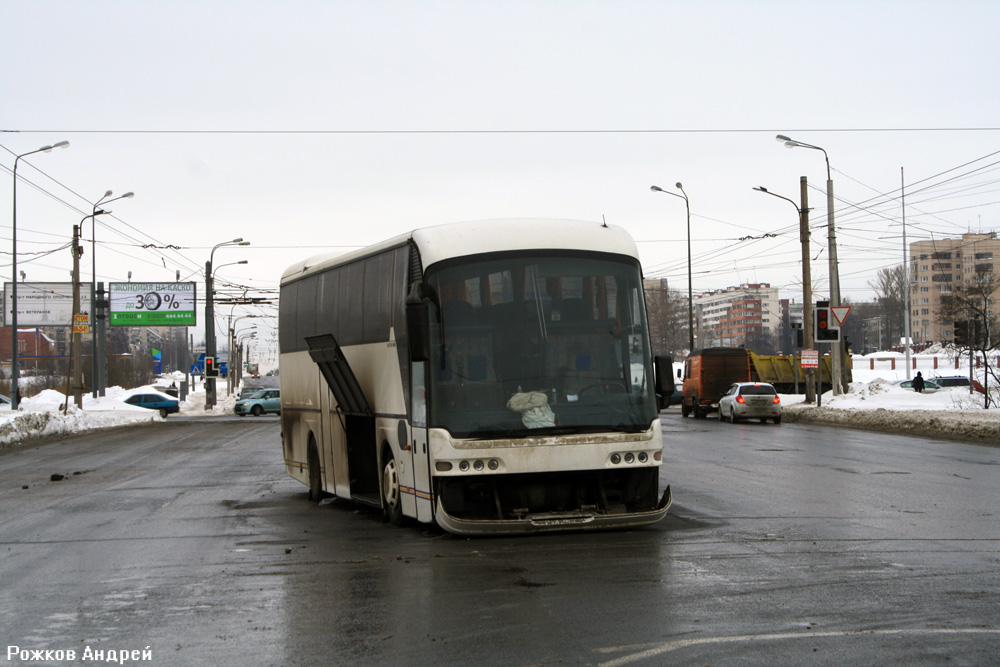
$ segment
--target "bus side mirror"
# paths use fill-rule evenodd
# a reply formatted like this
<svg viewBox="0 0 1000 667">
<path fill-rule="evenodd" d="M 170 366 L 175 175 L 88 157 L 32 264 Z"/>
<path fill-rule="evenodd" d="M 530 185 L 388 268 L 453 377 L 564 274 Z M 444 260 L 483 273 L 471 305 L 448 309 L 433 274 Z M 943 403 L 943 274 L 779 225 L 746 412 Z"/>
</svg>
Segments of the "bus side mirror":
<svg viewBox="0 0 1000 667">
<path fill-rule="evenodd" d="M 430 300 L 423 296 L 422 284 L 414 283 L 407 298 L 405 307 L 409 355 L 411 362 L 426 361 L 430 359 L 430 311 L 429 306 Z"/>
<path fill-rule="evenodd" d="M 675 386 L 673 374 L 673 362 L 671 356 L 656 356 L 654 360 L 655 384 L 657 399 L 657 403 L 659 410 L 669 406 L 672 396 L 675 390 Z"/>
</svg>

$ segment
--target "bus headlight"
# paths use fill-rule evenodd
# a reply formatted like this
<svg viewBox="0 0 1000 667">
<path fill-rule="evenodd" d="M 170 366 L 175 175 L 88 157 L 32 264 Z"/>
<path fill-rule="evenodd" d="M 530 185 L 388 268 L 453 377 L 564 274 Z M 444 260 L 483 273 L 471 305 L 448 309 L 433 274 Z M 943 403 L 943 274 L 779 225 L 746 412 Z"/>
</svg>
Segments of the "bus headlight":
<svg viewBox="0 0 1000 667">
<path fill-rule="evenodd" d="M 473 464 L 474 469 L 477 471 L 482 471 L 484 467 L 483 461 L 481 460 L 476 460 Z"/>
<path fill-rule="evenodd" d="M 499 465 L 498 461 L 494 459 L 491 459 L 488 463 L 488 468 L 492 471 L 494 471 L 498 469 Z"/>
<path fill-rule="evenodd" d="M 461 461 L 459 464 L 459 469 L 463 472 L 465 472 L 469 470 L 470 465 L 468 461 Z"/>
<path fill-rule="evenodd" d="M 613 453 L 610 458 L 612 464 L 618 464 L 621 462 L 621 458 L 620 454 L 616 453 Z"/>
</svg>

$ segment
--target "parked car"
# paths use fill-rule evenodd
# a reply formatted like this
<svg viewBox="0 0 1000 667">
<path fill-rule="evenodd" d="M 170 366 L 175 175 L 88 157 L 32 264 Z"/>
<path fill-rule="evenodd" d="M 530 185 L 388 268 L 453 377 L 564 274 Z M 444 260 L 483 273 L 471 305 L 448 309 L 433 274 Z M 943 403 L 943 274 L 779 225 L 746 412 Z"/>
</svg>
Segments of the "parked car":
<svg viewBox="0 0 1000 667">
<path fill-rule="evenodd" d="M 940 376 L 932 378 L 933 382 L 943 388 L 948 388 L 961 387 L 968 388 L 970 385 L 970 379 L 965 376 Z M 980 393 L 985 394 L 985 389 L 977 380 L 972 380 L 971 385 L 975 391 Z"/>
<path fill-rule="evenodd" d="M 254 416 L 260 416 L 266 413 L 280 414 L 280 389 L 264 389 L 253 394 L 249 398 L 237 401 L 234 407 L 234 411 L 236 415 L 243 416 L 250 414 Z"/>
<path fill-rule="evenodd" d="M 934 393 L 941 390 L 943 388 L 934 380 L 924 378 L 924 386 L 923 393 Z M 914 391 L 912 384 L 913 380 L 910 379 L 893 382 L 892 385 L 910 391 Z"/>
<path fill-rule="evenodd" d="M 147 394 L 134 394 L 123 401 L 128 404 L 159 411 L 161 417 L 166 418 L 168 414 L 179 413 L 179 403 L 176 399 L 160 394 L 151 393 Z"/>
<path fill-rule="evenodd" d="M 263 387 L 255 386 L 242 387 L 238 400 L 242 400 L 248 398 L 254 394 L 263 390 Z"/>
<path fill-rule="evenodd" d="M 11 404 L 11 400 L 8 396 L 0 395 L 0 407 L 5 407 L 3 406 L 9 407 Z"/>
<path fill-rule="evenodd" d="M 759 418 L 762 424 L 770 419 L 776 424 L 780 424 L 782 412 L 780 398 L 772 385 L 767 383 L 753 382 L 733 383 L 719 401 L 719 409 L 720 421 L 727 419 L 734 424 L 745 418 Z"/>
</svg>

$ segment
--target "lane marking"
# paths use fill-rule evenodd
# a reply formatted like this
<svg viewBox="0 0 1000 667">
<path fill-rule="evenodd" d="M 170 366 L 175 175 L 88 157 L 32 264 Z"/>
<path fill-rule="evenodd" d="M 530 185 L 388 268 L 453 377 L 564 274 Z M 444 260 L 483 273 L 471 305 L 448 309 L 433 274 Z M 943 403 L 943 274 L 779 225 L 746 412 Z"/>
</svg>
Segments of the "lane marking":
<svg viewBox="0 0 1000 667">
<path fill-rule="evenodd" d="M 600 663 L 601 667 L 615 667 L 652 658 L 667 653 L 692 646 L 757 641 L 777 641 L 791 639 L 810 639 L 839 638 L 853 636 L 864 636 L 873 637 L 899 635 L 948 634 L 957 635 L 988 634 L 1000 635 L 1000 628 L 925 628 L 921 629 L 848 630 L 841 631 L 776 633 L 759 635 L 743 635 L 723 637 L 708 637 L 677 640 L 665 643 L 612 660 Z M 598 649 L 601 653 L 610 653 L 622 650 L 621 647 Z"/>
</svg>

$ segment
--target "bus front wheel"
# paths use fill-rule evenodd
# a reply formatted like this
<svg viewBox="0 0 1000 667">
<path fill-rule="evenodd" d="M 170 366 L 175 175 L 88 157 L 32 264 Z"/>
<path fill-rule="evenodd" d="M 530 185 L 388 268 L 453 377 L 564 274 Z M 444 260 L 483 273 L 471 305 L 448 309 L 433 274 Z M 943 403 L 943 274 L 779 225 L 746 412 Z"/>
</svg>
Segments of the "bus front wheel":
<svg viewBox="0 0 1000 667">
<path fill-rule="evenodd" d="M 402 524 L 402 513 L 398 470 L 391 452 L 387 452 L 383 465 L 382 478 L 383 508 L 383 517 L 385 521 L 396 527 Z"/>
</svg>

